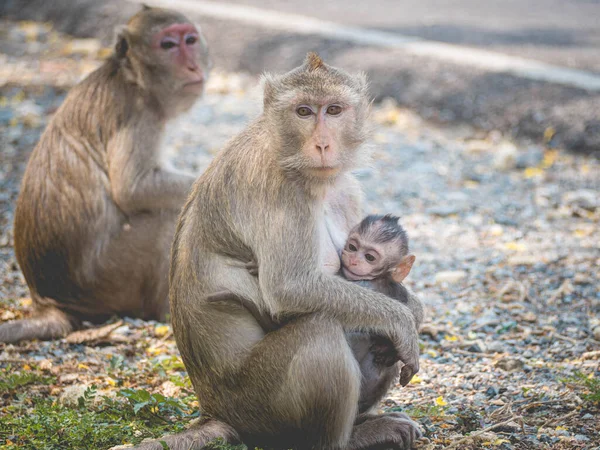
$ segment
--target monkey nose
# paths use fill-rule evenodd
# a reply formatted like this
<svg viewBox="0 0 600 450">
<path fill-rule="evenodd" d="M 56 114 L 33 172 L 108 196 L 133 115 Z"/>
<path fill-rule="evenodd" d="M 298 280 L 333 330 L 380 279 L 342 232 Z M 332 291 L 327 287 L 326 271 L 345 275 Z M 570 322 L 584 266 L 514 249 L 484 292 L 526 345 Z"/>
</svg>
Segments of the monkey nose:
<svg viewBox="0 0 600 450">
<path fill-rule="evenodd" d="M 327 144 L 317 144 L 316 146 L 317 150 L 321 153 L 327 152 L 329 148 L 329 145 Z"/>
</svg>

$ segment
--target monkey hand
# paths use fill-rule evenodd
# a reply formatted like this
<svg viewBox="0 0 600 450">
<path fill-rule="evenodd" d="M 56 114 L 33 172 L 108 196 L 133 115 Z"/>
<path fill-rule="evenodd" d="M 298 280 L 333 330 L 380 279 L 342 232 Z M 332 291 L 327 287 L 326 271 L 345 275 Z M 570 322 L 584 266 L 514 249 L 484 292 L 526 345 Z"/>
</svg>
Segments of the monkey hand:
<svg viewBox="0 0 600 450">
<path fill-rule="evenodd" d="M 399 327 L 389 336 L 396 354 L 394 358 L 386 358 L 388 363 L 392 360 L 400 361 L 404 364 L 401 369 L 400 374 L 400 384 L 403 386 L 407 385 L 415 374 L 419 371 L 419 356 L 418 333 L 413 323 L 412 326 Z"/>
</svg>

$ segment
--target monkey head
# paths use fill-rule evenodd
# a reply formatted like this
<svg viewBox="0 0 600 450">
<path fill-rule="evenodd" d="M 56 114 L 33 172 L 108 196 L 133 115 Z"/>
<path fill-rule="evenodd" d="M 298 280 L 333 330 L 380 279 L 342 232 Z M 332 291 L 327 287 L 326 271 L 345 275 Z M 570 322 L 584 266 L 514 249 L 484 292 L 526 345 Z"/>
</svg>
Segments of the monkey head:
<svg viewBox="0 0 600 450">
<path fill-rule="evenodd" d="M 142 10 L 130 19 L 126 26 L 119 33 L 115 50 L 115 56 L 120 62 L 129 81 L 150 92 L 158 102 L 169 110 L 175 108 L 176 112 L 187 110 L 202 93 L 207 79 L 211 64 L 205 39 L 197 27 L 181 14 L 170 10 L 144 6 Z"/>
<path fill-rule="evenodd" d="M 279 144 L 280 152 L 277 156 L 279 164 L 284 171 L 312 180 L 333 180 L 337 175 L 353 168 L 359 163 L 359 149 L 368 136 L 370 130 L 366 120 L 370 110 L 370 98 L 365 74 L 352 75 L 327 65 L 315 53 L 309 53 L 303 65 L 285 74 L 278 76 L 267 74 L 263 75 L 264 91 L 264 113 Z"/>
<path fill-rule="evenodd" d="M 351 230 L 341 256 L 342 271 L 346 279 L 353 281 L 364 280 L 371 280 L 390 275 L 394 281 L 399 283 L 409 274 L 416 257 L 408 253 L 408 238 L 403 228 L 400 224 L 398 217 L 390 215 L 381 216 L 377 215 L 369 215 Z"/>
</svg>

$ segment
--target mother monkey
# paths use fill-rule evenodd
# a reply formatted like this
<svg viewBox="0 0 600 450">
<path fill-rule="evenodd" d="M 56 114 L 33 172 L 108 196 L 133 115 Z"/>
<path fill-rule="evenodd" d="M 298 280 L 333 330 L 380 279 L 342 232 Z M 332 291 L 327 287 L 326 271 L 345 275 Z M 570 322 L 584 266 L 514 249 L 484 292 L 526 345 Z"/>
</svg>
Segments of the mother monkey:
<svg viewBox="0 0 600 450">
<path fill-rule="evenodd" d="M 325 64 L 316 54 L 309 54 L 303 65 L 282 76 L 265 76 L 264 114 L 228 144 L 198 180 L 180 218 L 172 253 L 170 298 L 175 337 L 204 413 L 233 427 L 250 448 L 255 445 L 279 448 L 363 449 L 367 447 L 409 449 L 419 432 L 415 424 L 402 414 L 373 415 L 359 410 L 361 373 L 344 331 L 363 330 L 389 338 L 402 362 L 401 383 L 406 384 L 419 369 L 417 332 L 412 314 L 403 304 L 338 277 L 339 255 L 349 229 L 361 220 L 360 190 L 351 172 L 360 159 L 361 147 L 368 134 L 367 121 L 370 100 L 364 75 L 353 76 Z M 287 323 L 278 330 L 265 335 L 253 316 L 236 301 L 210 301 L 210 295 L 224 290 L 252 300 L 258 309 Z M 257 261 L 260 273 L 257 279 L 240 266 L 240 261 Z"/>
<path fill-rule="evenodd" d="M 24 175 L 15 214 L 14 236 L 16 256 L 29 287 L 35 311 L 33 318 L 0 325 L 0 342 L 14 342 L 25 339 L 48 339 L 62 337 L 84 321 L 102 322 L 114 314 L 164 320 L 168 309 L 168 275 L 169 253 L 177 216 L 194 181 L 194 177 L 163 168 L 161 164 L 162 136 L 169 120 L 190 108 L 202 92 L 209 64 L 207 49 L 200 33 L 185 16 L 170 10 L 144 7 L 120 33 L 114 53 L 107 61 L 72 90 L 49 124 L 32 154 Z"/>
</svg>

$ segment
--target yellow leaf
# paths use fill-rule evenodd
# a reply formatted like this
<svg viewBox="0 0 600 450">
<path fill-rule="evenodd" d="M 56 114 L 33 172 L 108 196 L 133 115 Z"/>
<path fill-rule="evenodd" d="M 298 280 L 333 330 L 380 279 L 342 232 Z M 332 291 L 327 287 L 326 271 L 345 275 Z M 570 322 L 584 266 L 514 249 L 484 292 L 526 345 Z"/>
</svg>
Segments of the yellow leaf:
<svg viewBox="0 0 600 450">
<path fill-rule="evenodd" d="M 410 384 L 418 384 L 422 382 L 422 380 L 418 375 L 414 375 L 410 382 Z"/>
<path fill-rule="evenodd" d="M 435 350 L 431 349 L 429 349 L 425 352 L 428 354 L 432 357 L 434 357 L 434 358 L 438 356 L 438 354 Z"/>
<path fill-rule="evenodd" d="M 149 355 L 156 356 L 161 354 L 166 353 L 166 348 L 161 348 L 151 347 L 147 349 L 146 352 Z"/>
<path fill-rule="evenodd" d="M 446 341 L 454 342 L 458 340 L 458 337 L 456 336 L 451 335 L 453 336 L 451 336 L 447 335 L 444 337 Z"/>
<path fill-rule="evenodd" d="M 555 429 L 555 431 L 567 431 L 567 428 L 563 426 L 557 426 Z"/>
<path fill-rule="evenodd" d="M 440 396 L 435 399 L 435 401 L 436 405 L 441 406 L 446 406 L 447 404 L 447 402 L 442 398 L 444 397 Z"/>
<path fill-rule="evenodd" d="M 472 180 L 466 180 L 464 183 L 464 187 L 469 189 L 473 189 L 478 187 L 480 184 L 479 182 Z"/>
<path fill-rule="evenodd" d="M 106 380 L 109 385 L 114 387 L 115 386 L 117 385 L 117 382 L 113 379 L 109 377 Z"/>
<path fill-rule="evenodd" d="M 556 130 L 552 127 L 547 127 L 544 132 L 543 137 L 545 143 L 547 143 L 553 138 L 556 133 Z"/>
<path fill-rule="evenodd" d="M 509 250 L 518 251 L 522 251 L 526 250 L 526 246 L 522 243 L 516 242 L 512 241 L 514 242 L 509 242 L 505 244 L 505 248 Z"/>
<path fill-rule="evenodd" d="M 160 326 L 156 326 L 154 331 L 156 336 L 161 337 L 167 335 L 170 329 L 169 326 L 165 325 L 158 325 Z"/>
<path fill-rule="evenodd" d="M 543 160 L 541 164 L 542 168 L 546 169 L 552 166 L 555 162 L 558 156 L 558 151 L 556 150 L 550 150 L 546 152 L 545 152 Z"/>
<path fill-rule="evenodd" d="M 26 371 L 31 371 L 31 366 L 30 366 L 27 364 L 26 364 L 23 366 L 23 370 Z"/>
<path fill-rule="evenodd" d="M 504 443 L 510 443 L 510 440 L 499 438 L 497 439 L 495 439 L 492 443 L 491 441 L 491 445 L 496 446 L 498 446 Z"/>
<path fill-rule="evenodd" d="M 79 369 L 89 369 L 89 365 L 88 367 L 87 365 L 83 363 L 79 363 L 78 366 Z"/>
<path fill-rule="evenodd" d="M 591 234 L 591 230 L 577 229 L 572 234 L 576 237 L 585 237 Z"/>
<path fill-rule="evenodd" d="M 31 298 L 21 298 L 19 301 L 22 307 L 27 307 L 32 305 L 32 301 Z"/>
<path fill-rule="evenodd" d="M 537 167 L 529 167 L 524 170 L 524 174 L 525 178 L 532 178 L 537 177 L 543 174 L 543 170 Z"/>
</svg>

